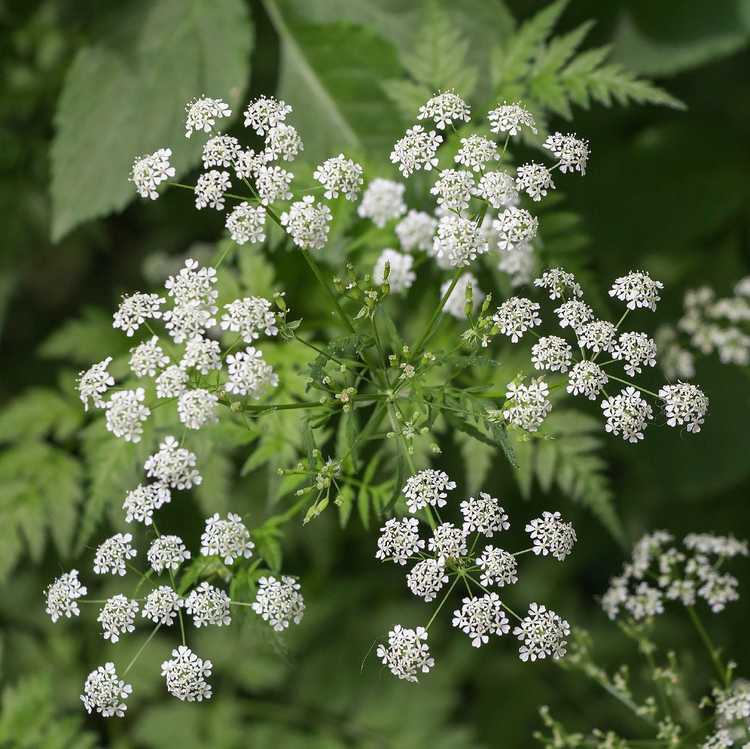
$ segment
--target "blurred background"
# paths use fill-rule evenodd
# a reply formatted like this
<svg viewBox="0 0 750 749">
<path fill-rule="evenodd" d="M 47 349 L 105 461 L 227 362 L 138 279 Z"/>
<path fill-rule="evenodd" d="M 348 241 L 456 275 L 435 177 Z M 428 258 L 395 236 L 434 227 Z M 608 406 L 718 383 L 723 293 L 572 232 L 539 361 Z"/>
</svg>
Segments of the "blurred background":
<svg viewBox="0 0 750 749">
<path fill-rule="evenodd" d="M 685 289 L 709 283 L 721 296 L 750 271 L 750 3 L 737 0 L 616 1 L 575 0 L 567 6 L 524 0 L 469 0 L 402 3 L 397 0 L 160 0 L 104 4 L 90 0 L 0 0 L 0 202 L 3 219 L 0 264 L 0 575 L 0 681 L 0 747 L 217 748 L 277 745 L 284 747 L 529 747 L 542 703 L 573 727 L 609 726 L 636 733 L 639 728 L 580 677 L 549 663 L 522 665 L 508 642 L 477 653 L 444 622 L 433 631 L 440 666 L 419 686 L 397 683 L 367 654 L 373 642 L 396 621 L 423 616 L 394 571 L 373 563 L 373 535 L 356 520 L 341 532 L 334 516 L 324 516 L 305 529 L 292 524 L 284 541 L 285 566 L 301 576 L 309 607 L 303 625 L 280 640 L 251 619 L 219 633 L 199 631 L 196 643 L 215 662 L 215 697 L 208 705 L 184 705 L 166 697 L 157 667 L 170 647 L 158 640 L 130 674 L 137 690 L 124 721 L 88 719 L 77 698 L 92 664 L 128 659 L 138 640 L 110 646 L 101 639 L 92 615 L 54 628 L 43 612 L 42 589 L 61 569 L 89 566 L 91 550 L 73 542 L 82 521 L 103 537 L 110 519 L 86 510 L 94 492 L 115 507 L 121 497 L 102 477 L 123 474 L 115 458 L 78 437 L 85 424 L 73 388 L 75 371 L 128 344 L 112 333 L 109 316 L 122 293 L 158 284 L 187 252 L 210 257 L 223 233 L 222 216 L 193 211 L 184 195 L 168 193 L 152 204 L 136 201 L 127 176 L 133 156 L 172 143 L 179 172 L 194 167 L 200 145 L 182 138 L 183 102 L 201 93 L 226 98 L 239 110 L 252 95 L 277 93 L 294 106 L 309 165 L 340 150 L 366 153 L 370 172 L 387 174 L 388 147 L 409 122 L 399 107 L 416 42 L 446 20 L 470 42 L 461 54 L 446 41 L 433 63 L 460 90 L 470 62 L 479 101 L 539 95 L 550 127 L 574 129 L 593 143 L 586 179 L 565 179 L 565 209 L 576 216 L 576 261 L 599 294 L 627 270 L 645 268 L 666 284 L 662 302 L 649 327 L 679 318 Z M 694 438 L 655 428 L 637 447 L 606 440 L 607 479 L 629 543 L 648 530 L 736 532 L 741 537 L 750 531 L 747 370 L 707 357 L 697 359 L 697 379 L 712 400 L 706 428 Z M 493 65 L 525 22 L 552 8 L 540 38 L 560 37 L 584 50 L 611 46 L 608 62 L 654 82 L 683 104 L 590 101 L 587 109 L 544 89 L 543 75 L 525 90 L 492 75 Z M 614 667 L 629 656 L 595 601 L 622 562 L 624 551 L 583 507 L 563 505 L 578 529 L 579 545 L 566 565 L 533 564 L 523 578 L 523 600 L 543 600 L 569 620 L 590 629 L 602 660 Z M 546 493 L 537 485 L 524 499 L 512 474 L 501 462 L 484 483 L 519 520 L 560 503 L 554 486 Z M 710 621 L 711 631 L 747 676 L 746 607 L 743 600 Z M 272 257 L 276 280 L 305 317 L 319 313 L 308 279 L 288 252 Z M 263 477 L 223 476 L 220 507 L 263 515 Z M 195 512 L 170 510 L 170 521 L 194 541 L 200 534 L 200 512 L 215 509 L 208 495 L 195 498 Z M 691 657 L 694 634 L 676 619 L 668 636 Z M 709 668 L 696 654 L 695 683 L 705 683 Z M 750 582 L 739 564 L 741 586 Z"/>
</svg>

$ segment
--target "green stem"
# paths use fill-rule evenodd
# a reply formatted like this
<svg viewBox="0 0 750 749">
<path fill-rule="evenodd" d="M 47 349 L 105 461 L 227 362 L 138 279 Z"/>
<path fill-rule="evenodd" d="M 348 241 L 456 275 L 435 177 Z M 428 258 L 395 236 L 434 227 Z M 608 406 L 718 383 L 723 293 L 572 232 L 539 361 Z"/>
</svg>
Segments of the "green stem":
<svg viewBox="0 0 750 749">
<path fill-rule="evenodd" d="M 437 607 L 430 619 L 425 627 L 426 630 L 428 630 L 434 621 L 448 598 L 458 582 L 461 576 L 456 576 Z"/>
<path fill-rule="evenodd" d="M 309 251 L 305 249 L 301 249 L 302 255 L 318 281 L 324 289 L 329 297 L 341 319 L 352 334 L 356 334 L 356 331 L 351 321 L 342 308 L 333 290 L 327 282 L 318 264 L 312 256 Z"/>
<path fill-rule="evenodd" d="M 155 627 L 147 639 L 139 649 L 124 671 L 122 675 L 123 677 L 126 676 L 139 657 L 151 641 L 161 627 L 161 623 L 158 623 Z"/>
<path fill-rule="evenodd" d="M 414 348 L 414 358 L 418 357 L 421 353 L 423 348 L 427 343 L 433 332 L 433 328 L 440 316 L 446 303 L 453 292 L 462 274 L 462 270 L 458 269 L 454 275 L 450 285 L 441 299 L 425 331 Z"/>
<path fill-rule="evenodd" d="M 608 378 L 626 385 L 634 387 L 639 390 L 657 399 L 657 400 L 661 400 L 660 396 L 656 393 L 652 391 L 645 388 L 641 387 L 635 383 L 619 378 L 611 374 L 608 374 Z"/>
<path fill-rule="evenodd" d="M 693 624 L 710 655 L 713 664 L 719 677 L 720 681 L 725 687 L 729 687 L 728 678 L 728 672 L 724 667 L 719 656 L 719 654 L 703 624 L 693 606 L 686 606 Z"/>
</svg>

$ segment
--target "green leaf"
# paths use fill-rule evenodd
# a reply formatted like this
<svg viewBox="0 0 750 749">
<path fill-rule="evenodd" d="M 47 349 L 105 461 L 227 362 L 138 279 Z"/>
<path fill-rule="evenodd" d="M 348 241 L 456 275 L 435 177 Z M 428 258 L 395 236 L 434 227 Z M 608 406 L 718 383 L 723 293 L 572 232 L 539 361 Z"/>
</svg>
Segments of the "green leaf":
<svg viewBox="0 0 750 749">
<path fill-rule="evenodd" d="M 27 391 L 7 405 L 0 415 L 0 442 L 12 442 L 25 439 L 40 439 L 49 434 L 60 440 L 65 440 L 76 431 L 83 419 L 83 408 L 81 402 L 66 399 L 54 390 L 39 388 L 34 388 Z"/>
<path fill-rule="evenodd" d="M 174 166 L 180 174 L 197 162 L 203 140 L 199 138 L 185 139 L 183 117 L 185 102 L 203 94 L 226 99 L 236 112 L 248 75 L 253 30 L 243 0 L 161 0 L 157 3 L 142 1 L 129 6 L 114 25 L 98 30 L 96 44 L 81 48 L 70 66 L 58 104 L 55 120 L 57 130 L 51 153 L 52 237 L 55 242 L 81 223 L 122 209 L 136 196 L 128 177 L 133 158 L 161 147 L 172 147 Z"/>
</svg>

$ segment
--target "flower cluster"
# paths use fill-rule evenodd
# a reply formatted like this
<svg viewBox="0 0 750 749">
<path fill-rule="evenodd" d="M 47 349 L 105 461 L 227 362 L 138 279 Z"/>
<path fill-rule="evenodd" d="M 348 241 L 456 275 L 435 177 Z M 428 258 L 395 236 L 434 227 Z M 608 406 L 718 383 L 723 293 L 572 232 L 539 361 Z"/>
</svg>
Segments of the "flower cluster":
<svg viewBox="0 0 750 749">
<path fill-rule="evenodd" d="M 453 614 L 452 625 L 469 637 L 474 648 L 487 644 L 492 636 L 503 636 L 512 630 L 509 615 L 517 622 L 511 632 L 519 641 L 519 657 L 523 660 L 564 657 L 569 631 L 568 623 L 541 605 L 532 602 L 525 617 L 518 616 L 491 587 L 503 587 L 518 582 L 518 557 L 528 552 L 564 560 L 572 551 L 577 538 L 572 525 L 564 521 L 558 512 L 546 512 L 525 526 L 533 545 L 522 551 L 513 553 L 492 545 L 479 546 L 510 528 L 508 516 L 496 498 L 484 492 L 460 502 L 461 523 L 442 522 L 440 511 L 448 505 L 448 493 L 457 486 L 444 472 L 428 469 L 409 477 L 402 491 L 410 516 L 388 519 L 380 530 L 375 558 L 403 565 L 415 562 L 406 576 L 407 586 L 415 596 L 429 602 L 441 596 L 434 615 L 426 626 L 411 629 L 398 625 L 389 632 L 387 644 L 378 645 L 377 655 L 396 677 L 409 681 L 417 681 L 420 674 L 429 672 L 434 665 L 428 643 L 428 630 L 445 601 L 460 582 L 467 594 Z M 431 534 L 427 541 L 420 537 L 420 518 L 430 524 Z"/>
<path fill-rule="evenodd" d="M 668 531 L 657 531 L 643 537 L 633 548 L 631 560 L 625 564 L 621 574 L 613 578 L 602 600 L 602 606 L 609 617 L 613 619 L 624 613 L 636 621 L 662 614 L 666 601 L 676 601 L 692 608 L 701 598 L 714 613 L 723 610 L 727 604 L 738 599 L 738 581 L 734 576 L 720 569 L 723 562 L 736 556 L 749 556 L 748 543 L 729 536 L 719 536 L 711 534 L 688 534 L 679 545 Z"/>
</svg>

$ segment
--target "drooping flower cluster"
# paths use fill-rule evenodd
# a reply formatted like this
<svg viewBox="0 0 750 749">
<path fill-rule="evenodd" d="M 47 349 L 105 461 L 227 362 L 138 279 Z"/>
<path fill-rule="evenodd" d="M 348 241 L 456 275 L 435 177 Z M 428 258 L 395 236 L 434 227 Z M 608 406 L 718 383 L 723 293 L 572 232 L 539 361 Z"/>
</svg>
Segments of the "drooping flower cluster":
<svg viewBox="0 0 750 749">
<path fill-rule="evenodd" d="M 748 543 L 731 536 L 720 536 L 706 533 L 685 535 L 681 545 L 677 544 L 672 534 L 665 531 L 657 531 L 643 537 L 633 548 L 631 560 L 623 566 L 622 573 L 611 580 L 608 589 L 602 598 L 602 606 L 609 617 L 613 619 L 624 614 L 636 620 L 640 620 L 662 614 L 667 601 L 676 601 L 692 608 L 701 598 L 714 613 L 722 611 L 730 603 L 738 599 L 738 580 L 720 568 L 723 562 L 737 556 L 749 556 Z"/>
<path fill-rule="evenodd" d="M 462 583 L 462 594 L 469 590 L 453 614 L 452 625 L 468 636 L 474 648 L 487 644 L 492 636 L 503 636 L 512 630 L 508 614 L 518 622 L 512 632 L 520 642 L 519 655 L 522 660 L 535 660 L 547 657 L 558 658 L 564 656 L 569 627 L 557 614 L 534 602 L 525 618 L 517 615 L 491 587 L 501 588 L 518 582 L 518 558 L 528 551 L 562 560 L 572 552 L 577 537 L 572 525 L 564 521 L 558 512 L 546 512 L 525 527 L 533 546 L 515 554 L 493 545 L 480 545 L 510 528 L 508 516 L 497 499 L 484 491 L 459 503 L 461 523 L 441 522 L 439 512 L 448 506 L 448 495 L 456 486 L 443 471 L 428 469 L 411 476 L 402 491 L 408 512 L 419 517 L 410 516 L 388 519 L 381 529 L 377 544 L 376 559 L 403 565 L 414 562 L 406 577 L 407 586 L 413 594 L 428 603 L 440 597 L 436 615 L 457 584 Z M 379 645 L 377 655 L 397 678 L 416 682 L 420 674 L 432 669 L 434 662 L 429 650 L 427 631 L 435 619 L 434 615 L 427 626 L 410 629 L 399 624 L 389 633 L 388 643 Z M 427 541 L 420 537 L 420 518 L 430 524 L 431 534 Z"/>
</svg>

